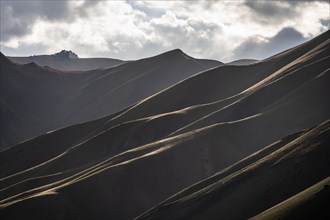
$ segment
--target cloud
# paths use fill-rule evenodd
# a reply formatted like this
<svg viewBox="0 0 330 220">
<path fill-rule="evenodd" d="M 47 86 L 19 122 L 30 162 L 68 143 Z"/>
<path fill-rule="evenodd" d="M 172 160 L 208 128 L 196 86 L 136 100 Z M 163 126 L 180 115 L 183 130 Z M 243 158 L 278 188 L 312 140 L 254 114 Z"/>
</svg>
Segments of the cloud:
<svg viewBox="0 0 330 220">
<path fill-rule="evenodd" d="M 236 48 L 233 53 L 233 59 L 241 59 L 245 58 L 260 59 L 271 56 L 284 50 L 295 46 L 299 44 L 308 40 L 308 38 L 306 38 L 300 33 L 293 28 L 288 27 L 283 29 L 274 36 L 270 38 L 265 38 L 261 36 L 257 35 L 251 37 Z"/>
<path fill-rule="evenodd" d="M 38 20 L 48 21 L 49 23 L 61 21 L 67 23 L 72 23 L 75 19 L 89 16 L 88 12 L 99 4 L 99 2 L 89 1 L 81 2 L 83 1 L 47 1 L 35 0 L 31 1 L 27 0 L 27 1 L 0 1 L 1 11 L 1 40 L 6 41 L 12 37 L 16 37 L 23 36 L 31 33 L 32 26 L 35 26 Z"/>
<path fill-rule="evenodd" d="M 24 54 L 34 55 L 38 55 L 45 54 L 45 52 L 43 51 L 47 50 L 48 45 L 46 45 L 42 43 L 23 43 L 25 42 L 21 43 L 19 48 L 21 53 Z M 3 45 L 1 49 L 3 52 L 3 50 L 10 54 L 14 54 L 17 53 L 16 49 L 11 47 L 4 46 Z"/>
<path fill-rule="evenodd" d="M 23 36 L 30 33 L 37 19 L 43 19 L 51 21 L 56 20 L 64 20 L 68 21 L 71 17 L 69 11 L 68 2 L 64 1 L 1 1 L 1 40 L 6 41 L 12 37 L 16 37 Z"/>
<path fill-rule="evenodd" d="M 320 22 L 324 28 L 329 28 L 330 26 L 330 19 L 320 19 Z"/>
<path fill-rule="evenodd" d="M 256 14 L 255 18 L 267 22 L 270 18 L 270 20 L 279 22 L 288 17 L 295 16 L 297 12 L 295 10 L 288 2 L 282 1 L 247 1 L 243 4 L 246 6 L 250 9 L 254 11 Z"/>
<path fill-rule="evenodd" d="M 163 15 L 164 14 L 166 10 L 162 8 L 156 8 L 148 6 L 145 2 L 141 1 L 127 1 L 127 5 L 128 3 L 132 8 L 133 10 L 137 10 L 146 14 L 151 18 L 159 17 Z"/>
<path fill-rule="evenodd" d="M 259 50 L 259 58 L 278 51 L 278 48 L 285 48 L 320 34 L 327 29 L 329 18 L 329 3 L 310 1 L 306 2 L 274 1 L 269 2 L 241 1 L 145 1 L 30 1 L 1 1 L 1 51 L 8 55 L 28 55 L 40 53 L 54 53 L 64 49 L 72 50 L 82 57 L 113 57 L 121 59 L 136 59 L 155 55 L 172 49 L 179 48 L 190 55 L 197 57 L 218 59 L 225 62 L 238 57 L 238 50 L 243 54 L 248 55 L 244 48 L 252 48 L 248 45 L 267 45 L 268 52 Z M 300 34 L 291 39 L 290 44 L 285 43 L 283 36 L 274 37 L 284 28 L 293 28 Z M 269 45 L 278 38 L 283 39 L 277 41 L 278 47 Z"/>
</svg>

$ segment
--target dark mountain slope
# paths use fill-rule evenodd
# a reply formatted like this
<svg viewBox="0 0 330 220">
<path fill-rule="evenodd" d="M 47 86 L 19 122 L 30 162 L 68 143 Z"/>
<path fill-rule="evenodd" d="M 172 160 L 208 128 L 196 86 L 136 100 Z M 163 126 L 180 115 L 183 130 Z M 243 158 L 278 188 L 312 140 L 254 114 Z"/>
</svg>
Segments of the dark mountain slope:
<svg viewBox="0 0 330 220">
<path fill-rule="evenodd" d="M 237 102 L 227 108 L 218 110 L 207 116 L 189 125 L 177 132 L 183 132 L 200 127 L 206 126 L 216 122 L 222 122 L 228 120 L 236 120 L 281 106 L 286 105 L 295 106 L 295 108 L 289 108 L 289 111 L 297 111 L 299 106 L 303 106 L 296 104 L 290 104 L 302 99 L 309 99 L 309 96 L 313 96 L 314 101 L 318 101 L 316 106 L 312 105 L 307 105 L 302 109 L 304 113 L 309 114 L 314 110 L 319 110 L 324 109 L 323 114 L 318 115 L 316 114 L 310 117 L 305 117 L 314 119 L 320 116 L 323 117 L 320 121 L 327 119 L 328 115 L 329 107 L 326 94 L 330 92 L 326 84 L 330 83 L 329 76 L 328 78 L 330 66 L 328 53 L 329 53 L 329 41 L 326 41 L 316 48 L 280 70 L 253 87 L 244 92 L 246 95 Z M 318 81 L 313 84 L 312 81 Z M 318 92 L 318 94 L 314 94 L 313 92 Z M 312 83 L 313 85 L 307 86 Z M 310 127 L 311 125 L 306 126 Z"/>
<path fill-rule="evenodd" d="M 314 57 L 321 51 L 322 55 L 318 56 L 320 60 L 324 58 L 322 65 L 317 72 L 321 74 L 320 70 L 325 70 L 328 66 L 326 60 L 329 53 L 329 38 L 330 30 L 321 35 L 305 43 L 287 51 L 279 54 L 253 65 L 245 66 L 225 66 L 216 68 L 192 77 L 142 101 L 125 112 L 115 119 L 109 122 L 109 127 L 122 122 L 164 113 L 179 110 L 194 105 L 209 103 L 214 102 L 234 96 L 253 86 L 258 83 L 266 86 L 272 79 L 266 78 L 280 75 L 285 75 L 291 72 L 291 68 L 296 67 L 297 70 L 304 65 L 298 63 L 306 59 L 308 64 L 319 60 Z M 314 52 L 311 50 L 318 48 Z M 264 80 L 269 82 L 264 84 Z M 251 93 L 245 93 L 246 96 Z M 307 54 L 312 52 L 312 55 Z M 312 74 L 307 77 L 312 77 Z M 252 87 L 250 92 L 253 92 Z M 304 59 L 297 59 L 302 57 Z"/>
<path fill-rule="evenodd" d="M 90 149 L 94 159 L 98 160 L 135 147 L 155 141 L 165 137 L 176 130 L 189 123 L 208 114 L 213 111 L 218 112 L 218 109 L 226 109 L 232 106 L 223 108 L 234 100 L 224 101 L 197 106 L 177 112 L 160 115 L 134 121 L 128 121 L 123 124 L 108 128 L 109 124 L 124 116 L 126 111 L 107 118 L 98 120 L 94 125 L 83 124 L 80 131 L 80 125 L 75 126 L 68 134 L 71 134 L 75 129 L 77 136 L 65 135 L 65 129 L 48 134 L 31 142 L 24 143 L 15 149 L 9 150 L 2 153 L 3 157 L 7 162 L 2 165 L 5 171 L 1 175 L 6 176 L 25 169 L 33 167 L 39 163 L 44 162 L 60 154 L 73 146 L 74 143 L 78 144 L 73 152 L 82 152 L 78 154 L 91 156 L 88 154 L 84 153 L 85 149 Z M 247 137 L 252 136 L 250 147 L 245 146 L 246 152 L 251 152 L 276 140 L 291 133 L 310 127 L 328 118 L 329 106 L 327 100 L 327 96 L 323 95 L 328 93 L 328 89 L 329 73 L 321 74 L 322 68 L 309 75 L 305 73 L 299 74 L 301 69 L 294 74 L 285 74 L 294 77 L 294 81 L 287 77 L 283 77 L 272 84 L 267 83 L 260 88 L 271 88 L 269 89 L 257 90 L 256 93 L 266 91 L 268 95 L 274 93 L 285 85 L 294 85 L 307 79 L 314 79 L 309 81 L 297 89 L 295 86 L 289 87 L 293 92 L 286 92 L 281 100 L 284 101 L 278 103 L 279 108 L 262 111 L 258 104 L 256 109 L 250 108 L 251 112 L 245 116 L 247 117 L 258 114 L 262 115 L 252 119 L 253 123 L 247 123 L 243 122 L 244 126 L 239 126 L 240 134 L 245 134 Z M 23 147 L 27 153 L 32 146 L 35 152 L 29 156 L 25 155 L 25 160 L 30 162 L 23 163 L 18 166 L 13 158 L 17 158 L 16 152 L 22 152 Z M 48 156 L 44 156 L 42 144 L 47 145 L 56 146 L 60 144 L 61 148 L 51 148 L 55 151 L 49 151 Z M 217 120 L 217 122 L 226 122 L 234 120 L 239 120 L 243 117 L 230 118 L 228 115 L 221 120 Z M 58 137 L 65 137 L 62 142 L 54 142 L 53 138 L 47 139 L 47 135 Z M 86 163 L 82 156 L 77 164 L 72 163 L 71 166 L 78 167 Z M 254 129 L 258 135 L 251 135 L 250 130 Z M 279 99 L 282 96 L 277 95 L 273 102 Z M 241 112 L 245 112 L 246 109 L 243 104 Z M 278 117 L 276 124 L 271 120 Z M 244 97 L 243 101 L 250 98 L 250 96 Z M 179 87 L 185 81 L 172 88 Z M 238 146 L 236 142 L 234 146 L 242 148 L 244 146 Z M 202 74 L 208 77 L 208 72 Z M 81 141 L 93 137 L 87 141 L 83 142 Z M 264 126 L 269 127 L 269 129 L 263 129 Z M 264 112 L 269 112 L 263 116 Z M 316 73 L 320 75 L 315 77 Z M 81 133 L 80 139 L 77 139 Z M 276 90 L 272 90 L 273 86 Z M 254 104 L 259 103 L 254 101 Z M 99 147 L 92 147 L 95 145 Z"/>
<path fill-rule="evenodd" d="M 330 164 L 327 158 L 330 156 L 329 146 L 329 122 L 326 122 L 295 139 L 287 144 L 280 146 L 266 148 L 231 167 L 232 171 L 225 170 L 206 180 L 196 184 L 178 194 L 151 210 L 142 215 L 139 219 L 217 219 L 221 218 L 228 219 L 246 219 L 276 204 L 318 182 L 329 176 L 329 170 Z M 246 166 L 239 167 L 243 162 Z M 261 153 L 262 157 L 258 157 Z"/>
<path fill-rule="evenodd" d="M 327 96 L 321 96 L 328 91 L 329 75 L 329 71 L 300 87 L 291 94 L 289 98 L 290 102 L 283 102 L 278 104 L 277 108 L 258 113 L 252 117 L 237 121 L 236 123 L 231 123 L 225 127 L 224 132 L 232 134 L 228 137 L 233 148 L 245 149 L 245 153 L 251 153 L 263 146 L 267 145 L 280 138 L 289 134 L 314 125 L 327 119 L 330 108 Z M 173 123 L 173 119 L 177 122 L 180 117 L 175 114 L 161 116 L 154 118 L 149 118 L 128 122 L 99 133 L 98 135 L 76 146 L 64 155 L 52 162 L 59 165 L 50 165 L 57 168 L 53 172 L 55 173 L 67 169 L 78 167 L 84 165 L 87 161 L 97 161 L 103 158 L 114 155 L 141 145 L 155 141 L 164 137 L 178 127 Z M 9 161 L 4 168 L 5 173 L 14 171 L 15 163 L 13 166 Z M 8 152 L 5 158 L 10 158 L 10 154 Z M 192 112 L 193 117 L 198 112 Z M 278 118 L 274 123 L 273 118 Z M 47 172 L 51 170 L 48 166 Z M 45 175 L 50 173 L 41 173 Z M 162 127 L 166 125 L 166 129 Z"/>
<path fill-rule="evenodd" d="M 96 119 L 118 111 L 127 107 L 142 99 L 162 90 L 175 83 L 198 72 L 205 70 L 202 60 L 197 60 L 184 54 L 181 50 L 174 50 L 154 57 L 128 63 L 114 68 L 94 70 L 85 72 L 66 72 L 40 67 L 34 64 L 18 65 L 11 62 L 2 55 L 1 60 L 1 109 L 2 115 L 1 122 L 3 132 L 1 140 L 2 149 L 13 145 L 19 142 L 55 129 Z M 215 61 L 211 64 L 207 64 L 207 68 L 213 65 L 222 65 Z"/>
<path fill-rule="evenodd" d="M 1 91 L 0 95 L 1 105 L 1 146 L 7 146 L 33 136 L 40 133 L 41 130 L 49 129 L 54 119 L 54 109 L 56 105 L 58 105 L 61 99 L 70 89 L 72 85 L 68 79 L 63 75 L 53 71 L 49 71 L 34 64 L 35 63 L 27 64 L 22 66 L 14 64 L 1 54 Z"/>
<path fill-rule="evenodd" d="M 95 79 L 88 85 L 84 85 L 80 87 L 80 92 L 76 93 L 65 100 L 59 107 L 59 111 L 64 119 L 69 122 L 74 123 L 75 121 L 88 120 L 99 117 L 104 116 L 122 109 L 130 105 L 156 93 L 194 74 L 206 69 L 199 61 L 186 55 L 180 50 L 174 50 L 157 56 L 140 60 L 122 65 L 115 68 L 111 69 L 101 76 Z M 223 65 L 219 62 L 216 62 L 215 65 Z"/>
<path fill-rule="evenodd" d="M 236 204 L 240 204 L 244 218 L 252 217 L 327 177 L 329 151 L 327 147 L 330 127 L 328 122 L 306 133 L 302 131 L 329 119 L 328 85 L 329 81 L 329 68 L 326 62 L 328 43 L 327 32 L 314 40 L 261 62 L 247 66 L 230 66 L 220 67 L 197 74 L 117 113 L 98 120 L 58 130 L 41 136 L 2 152 L 0 157 L 7 158 L 1 169 L 6 171 L 0 181 L 1 197 L 1 211 L 6 216 L 17 217 L 21 215 L 42 218 L 131 219 L 150 209 L 173 195 L 190 186 L 185 192 L 175 195 L 173 213 L 156 211 L 149 212 L 157 218 L 176 216 L 180 218 L 199 217 L 193 210 L 200 208 L 206 212 L 199 218 L 204 219 L 209 215 L 215 218 L 232 216 L 239 219 Z M 202 199 L 204 190 L 210 190 L 207 199 L 198 200 L 194 207 L 194 192 L 200 192 Z M 210 184 L 216 188 L 225 185 L 225 190 L 213 191 L 208 188 Z M 285 179 L 292 176 L 298 180 L 287 183 Z M 99 86 L 103 83 L 96 75 L 95 80 Z M 219 208 L 228 203 L 233 205 L 225 209 Z M 14 162 L 18 160 L 25 161 L 18 165 Z M 245 157 L 249 157 L 232 166 L 230 166 Z M 182 203 L 184 207 L 183 215 L 180 211 Z M 192 185 L 204 179 L 207 181 Z M 51 145 L 49 152 L 44 149 Z M 186 197 L 189 204 L 185 206 Z M 260 149 L 264 150 L 251 155 Z M 289 190 L 280 191 L 283 187 Z"/>
<path fill-rule="evenodd" d="M 202 139 L 200 149 L 210 149 L 205 152 L 209 152 L 208 156 L 206 156 L 208 163 L 207 167 L 208 172 L 203 175 L 210 175 L 216 171 L 246 155 L 254 151 L 256 146 L 263 146 L 273 138 L 277 138 L 274 135 L 280 136 L 288 132 L 284 130 L 278 130 L 274 133 L 275 130 L 264 129 L 272 123 L 274 123 L 272 115 L 275 110 L 263 113 L 262 115 L 249 119 L 228 124 L 220 125 L 218 129 L 208 136 Z M 76 147 L 68 152 L 64 155 L 25 174 L 17 177 L 16 182 L 34 177 L 47 175 L 62 172 L 66 169 L 82 166 L 88 160 L 90 164 L 79 169 L 85 169 L 94 164 L 115 149 L 108 148 L 108 153 L 103 151 L 107 149 L 106 146 L 116 146 L 100 137 L 96 137 L 91 143 L 87 142 L 80 146 Z M 285 119 L 283 121 L 279 116 L 275 116 L 282 125 L 292 124 L 296 121 L 302 121 L 304 120 L 292 117 L 290 120 Z M 199 148 L 198 142 L 195 138 L 192 143 L 188 143 L 189 148 L 188 152 L 197 152 L 192 150 L 192 146 Z M 196 163 L 196 159 L 188 157 L 186 153 L 178 153 L 177 157 L 182 154 L 193 163 Z M 157 186 L 153 186 L 155 195 L 157 195 L 162 185 Z M 227 151 L 223 148 L 219 148 L 217 153 L 216 146 L 226 146 L 231 151 Z M 110 132 L 105 137 L 115 137 L 122 133 L 119 132 L 112 136 Z M 15 179 L 11 179 L 2 182 L 7 182 L 7 186 L 13 183 Z M 276 110 L 279 112 L 288 112 L 285 108 L 282 110 Z M 307 99 L 303 99 L 305 102 L 304 107 L 309 105 L 312 103 L 306 104 Z M 99 155 L 99 160 L 95 158 L 94 154 Z M 327 81 L 320 78 L 320 81 L 327 83 Z M 98 146 L 101 146 L 106 143 L 103 149 Z M 201 168 L 206 166 L 201 163 Z M 211 155 L 217 155 L 212 159 Z M 220 154 L 223 159 L 219 160 Z M 235 152 L 231 149 L 238 149 Z M 312 99 L 309 101 L 318 100 L 316 99 Z M 211 140 L 216 140 L 216 142 L 212 142 Z M 80 164 L 77 166 L 77 160 Z M 319 91 L 323 91 L 321 87 Z M 111 138 L 107 139 L 111 142 Z M 24 188 L 28 186 L 26 183 Z M 134 188 L 139 192 L 138 188 Z M 271 134 L 272 138 L 268 137 Z M 169 177 L 173 178 L 170 174 Z M 160 175 L 164 175 L 162 172 Z M 268 133 L 272 131 L 273 133 Z M 305 90 L 309 91 L 313 90 Z"/>
</svg>

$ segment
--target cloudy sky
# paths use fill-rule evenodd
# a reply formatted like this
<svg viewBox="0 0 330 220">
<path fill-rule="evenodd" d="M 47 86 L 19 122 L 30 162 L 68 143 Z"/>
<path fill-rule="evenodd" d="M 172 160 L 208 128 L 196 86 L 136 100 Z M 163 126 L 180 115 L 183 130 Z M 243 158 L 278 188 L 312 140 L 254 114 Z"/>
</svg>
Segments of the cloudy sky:
<svg viewBox="0 0 330 220">
<path fill-rule="evenodd" d="M 255 0 L 237 1 L 137 1 L 50 1 L 29 1 L 1 0 L 1 50 L 5 55 L 16 56 L 24 56 L 38 54 L 48 54 L 57 52 L 63 49 L 72 50 L 82 57 L 110 57 L 122 59 L 136 59 L 155 55 L 172 49 L 179 48 L 189 55 L 200 58 L 212 58 L 226 62 L 237 59 L 250 58 L 261 59 L 303 42 L 329 29 L 329 15 L 330 5 L 328 0 L 318 1 L 259 1 Z"/>
</svg>

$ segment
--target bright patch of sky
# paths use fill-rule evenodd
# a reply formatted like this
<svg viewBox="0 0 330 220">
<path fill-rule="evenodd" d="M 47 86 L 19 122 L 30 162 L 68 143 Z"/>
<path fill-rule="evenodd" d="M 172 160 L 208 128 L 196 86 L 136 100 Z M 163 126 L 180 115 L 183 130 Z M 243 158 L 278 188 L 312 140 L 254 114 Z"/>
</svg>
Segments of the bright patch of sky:
<svg viewBox="0 0 330 220">
<path fill-rule="evenodd" d="M 80 57 L 109 57 L 127 60 L 138 59 L 151 56 L 177 48 L 192 56 L 199 58 L 211 58 L 226 62 L 237 59 L 246 58 L 262 59 L 288 48 L 306 41 L 329 29 L 329 16 L 330 6 L 329 1 L 198 1 L 37 1 L 29 1 L 1 0 L 1 52 L 9 56 L 24 56 L 55 53 L 63 49 L 75 51 Z"/>
</svg>

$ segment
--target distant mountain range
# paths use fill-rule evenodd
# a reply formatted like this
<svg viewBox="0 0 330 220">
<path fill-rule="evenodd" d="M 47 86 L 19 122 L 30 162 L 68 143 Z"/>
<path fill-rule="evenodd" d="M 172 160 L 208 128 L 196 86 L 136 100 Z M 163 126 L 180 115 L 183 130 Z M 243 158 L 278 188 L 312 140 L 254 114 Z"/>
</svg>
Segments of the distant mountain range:
<svg viewBox="0 0 330 220">
<path fill-rule="evenodd" d="M 136 61 L 132 61 L 112 68 L 100 68 L 88 71 L 65 72 L 47 67 L 40 67 L 35 62 L 22 65 L 14 63 L 1 54 L 1 103 L 0 108 L 2 115 L 1 129 L 3 130 L 1 141 L 1 149 L 14 145 L 22 141 L 55 129 L 99 118 L 123 109 L 168 87 L 199 72 L 215 67 L 224 65 L 220 62 L 212 60 L 195 59 L 178 50 L 174 50 L 157 56 Z M 69 60 L 76 63 L 80 68 L 81 63 L 77 62 L 78 58 L 74 53 L 63 51 L 57 54 L 45 57 L 52 59 Z M 94 63 L 96 67 L 100 63 Z"/>
<path fill-rule="evenodd" d="M 37 55 L 26 57 L 7 57 L 12 61 L 19 64 L 26 64 L 34 62 L 38 65 L 43 67 L 45 66 L 53 68 L 58 70 L 69 71 L 85 71 L 89 70 L 107 68 L 119 65 L 126 62 L 121 60 L 116 59 L 104 58 L 79 58 L 78 55 L 71 51 L 62 50 L 61 52 L 56 53 L 52 55 Z"/>
<path fill-rule="evenodd" d="M 7 147 L 19 140 L 26 140 L 0 153 L 0 212 L 4 219 L 183 219 L 191 220 L 240 219 L 330 219 L 330 213 L 327 208 L 329 203 L 330 150 L 329 146 L 330 84 L 330 30 L 305 43 L 263 60 L 243 65 L 225 64 L 215 61 L 194 59 L 177 49 L 154 57 L 126 63 L 110 68 L 77 72 L 67 72 L 41 67 L 32 63 L 24 65 L 15 64 L 2 55 L 1 60 L 1 92 L 2 132 Z M 25 141 L 36 134 L 41 134 Z M 62 127 L 53 131 L 47 130 Z"/>
<path fill-rule="evenodd" d="M 33 62 L 42 67 L 48 67 L 64 71 L 85 71 L 99 69 L 108 68 L 119 65 L 125 63 L 132 62 L 130 61 L 123 61 L 118 59 L 104 58 L 79 58 L 78 55 L 71 51 L 63 50 L 59 52 L 52 55 L 37 55 L 26 57 L 6 57 L 17 64 L 27 64 Z M 252 59 L 242 59 L 226 63 L 226 65 L 247 65 L 252 64 L 258 62 L 258 60 Z M 211 66 L 212 67 L 216 66 L 219 64 L 225 64 L 215 60 L 208 60 L 198 59 L 207 67 Z"/>
</svg>

